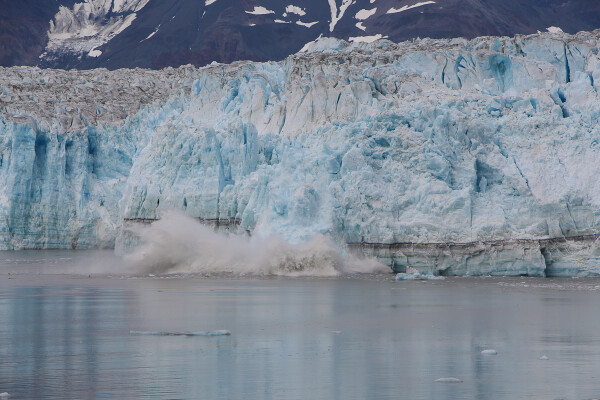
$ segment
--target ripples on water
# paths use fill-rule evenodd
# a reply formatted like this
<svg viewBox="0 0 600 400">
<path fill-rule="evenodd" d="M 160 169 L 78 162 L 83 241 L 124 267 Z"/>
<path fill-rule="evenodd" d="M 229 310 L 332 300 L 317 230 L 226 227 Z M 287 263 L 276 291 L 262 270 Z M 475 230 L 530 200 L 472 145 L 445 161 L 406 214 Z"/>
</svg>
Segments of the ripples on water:
<svg viewBox="0 0 600 400">
<path fill-rule="evenodd" d="M 315 278 L 244 276 L 231 272 L 134 276 L 111 252 L 47 251 L 0 254 L 0 392 L 9 392 L 12 399 L 393 399 L 587 399 L 600 397 L 600 320 L 598 316 L 600 279 L 449 278 L 444 281 L 394 282 L 394 274 L 352 274 Z M 221 329 L 231 331 L 231 336 L 203 337 L 133 335 L 129 332 L 194 332 Z M 463 381 L 455 384 L 434 382 L 450 376 Z M 481 354 L 482 349 L 497 349 L 495 356 Z"/>
</svg>

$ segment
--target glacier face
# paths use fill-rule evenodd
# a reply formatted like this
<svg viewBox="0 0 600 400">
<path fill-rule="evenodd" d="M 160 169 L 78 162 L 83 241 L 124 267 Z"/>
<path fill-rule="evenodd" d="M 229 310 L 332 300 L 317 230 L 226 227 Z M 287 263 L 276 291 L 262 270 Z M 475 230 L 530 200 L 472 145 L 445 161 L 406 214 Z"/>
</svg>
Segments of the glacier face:
<svg viewBox="0 0 600 400">
<path fill-rule="evenodd" d="M 255 235 L 277 234 L 290 243 L 302 242 L 318 234 L 328 234 L 341 242 L 372 245 L 366 249 L 401 271 L 408 266 L 438 273 L 475 274 L 480 273 L 578 275 L 598 275 L 595 235 L 600 232 L 599 139 L 600 31 L 573 35 L 550 33 L 519 37 L 440 40 L 425 39 L 395 44 L 386 40 L 353 44 L 325 38 L 279 63 L 240 62 L 197 69 L 186 67 L 158 71 L 134 70 L 70 72 L 24 68 L 3 69 L 0 75 L 0 155 L 0 245 L 2 249 L 113 246 L 117 237 L 124 241 L 124 221 L 157 220 L 165 210 L 176 209 L 205 220 L 231 221 Z M 464 244 L 458 253 L 447 244 Z M 549 239 L 567 242 L 546 244 Z"/>
</svg>

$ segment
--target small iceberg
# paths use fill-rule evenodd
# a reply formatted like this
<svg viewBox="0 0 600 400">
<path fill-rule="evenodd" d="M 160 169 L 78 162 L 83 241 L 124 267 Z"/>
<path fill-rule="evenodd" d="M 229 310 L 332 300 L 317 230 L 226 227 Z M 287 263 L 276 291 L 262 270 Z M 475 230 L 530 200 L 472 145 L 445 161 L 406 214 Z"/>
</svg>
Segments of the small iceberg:
<svg viewBox="0 0 600 400">
<path fill-rule="evenodd" d="M 440 378 L 435 380 L 436 383 L 460 383 L 464 382 L 460 379 L 453 377 L 447 377 L 443 378 Z"/>
<path fill-rule="evenodd" d="M 408 267 L 407 272 L 403 273 L 398 273 L 396 276 L 396 281 L 411 280 L 444 280 L 445 278 L 441 276 L 437 276 L 430 273 L 424 274 L 420 272 L 414 268 Z"/>
<path fill-rule="evenodd" d="M 159 331 L 130 331 L 130 335 L 141 335 L 164 336 L 227 336 L 231 335 L 231 332 L 227 330 L 214 330 L 212 331 L 185 332 Z"/>
<path fill-rule="evenodd" d="M 498 354 L 496 350 L 494 349 L 486 349 L 482 351 L 481 350 L 481 354 L 486 355 L 496 355 Z"/>
<path fill-rule="evenodd" d="M 539 360 L 549 360 L 549 357 L 545 355 L 544 355 L 540 357 L 539 356 Z"/>
<path fill-rule="evenodd" d="M 10 397 L 10 394 L 7 392 L 3 392 L 1 393 L 0 394 L 0 398 L 6 398 Z"/>
</svg>

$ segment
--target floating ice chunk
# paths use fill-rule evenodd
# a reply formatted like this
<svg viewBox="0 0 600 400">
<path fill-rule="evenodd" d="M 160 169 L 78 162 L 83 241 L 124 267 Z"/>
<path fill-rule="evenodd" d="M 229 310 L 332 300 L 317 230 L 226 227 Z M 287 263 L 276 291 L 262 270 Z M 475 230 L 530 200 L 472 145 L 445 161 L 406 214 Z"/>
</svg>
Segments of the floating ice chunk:
<svg viewBox="0 0 600 400">
<path fill-rule="evenodd" d="M 494 349 L 486 349 L 482 351 L 481 350 L 481 354 L 486 355 L 496 355 L 498 354 L 496 350 Z"/>
<path fill-rule="evenodd" d="M 413 268 L 409 267 L 406 273 L 398 273 L 396 276 L 396 281 L 409 280 L 444 280 L 445 278 L 441 276 L 437 276 L 430 273 L 428 274 L 424 274 Z"/>
<path fill-rule="evenodd" d="M 540 357 L 539 356 L 539 360 L 549 360 L 549 357 L 545 355 L 544 355 Z"/>
<path fill-rule="evenodd" d="M 335 331 L 331 331 L 332 334 L 340 334 L 343 332 L 339 331 L 333 330 Z"/>
<path fill-rule="evenodd" d="M 227 336 L 231 335 L 231 332 L 227 330 L 214 330 L 212 331 L 185 332 L 165 331 L 130 331 L 130 335 L 141 335 L 164 336 Z"/>
<path fill-rule="evenodd" d="M 436 383 L 460 383 L 464 382 L 460 379 L 453 377 L 443 377 L 445 378 L 440 378 L 435 380 Z"/>
<path fill-rule="evenodd" d="M 10 394 L 7 392 L 3 392 L 1 393 L 0 394 L 0 398 L 6 398 L 10 397 Z"/>
</svg>

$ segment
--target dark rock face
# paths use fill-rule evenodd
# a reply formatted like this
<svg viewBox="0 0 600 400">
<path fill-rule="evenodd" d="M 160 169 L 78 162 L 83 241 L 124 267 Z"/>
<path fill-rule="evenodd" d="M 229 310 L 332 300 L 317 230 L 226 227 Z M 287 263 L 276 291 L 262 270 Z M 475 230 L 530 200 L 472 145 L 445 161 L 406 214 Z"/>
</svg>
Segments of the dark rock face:
<svg viewBox="0 0 600 400">
<path fill-rule="evenodd" d="M 291 0 L 287 3 L 276 0 L 217 0 L 208 4 L 202 0 L 148 0 L 142 8 L 135 10 L 135 18 L 115 35 L 96 42 L 98 46 L 75 48 L 67 44 L 48 49 L 50 22 L 55 21 L 60 7 L 75 9 L 76 0 L 0 0 L 0 66 L 37 65 L 41 67 L 86 69 L 101 67 L 112 69 L 127 67 L 161 68 L 186 64 L 205 65 L 213 61 L 227 63 L 242 59 L 255 61 L 278 60 L 301 49 L 303 45 L 321 35 L 348 39 L 354 37 L 380 35 L 396 42 L 417 37 L 437 38 L 527 34 L 555 26 L 569 33 L 600 28 L 600 2 L 596 0 L 439 0 L 358 0 L 353 4 L 347 0 L 337 0 L 335 9 L 325 0 Z M 109 13 L 92 16 L 86 22 L 92 21 L 100 31 L 119 18 L 130 15 L 117 7 L 118 0 L 79 0 L 95 6 L 102 2 L 110 4 Z M 96 50 L 96 57 L 89 55 L 89 50 Z M 78 25 L 67 19 L 66 25 Z"/>
</svg>

